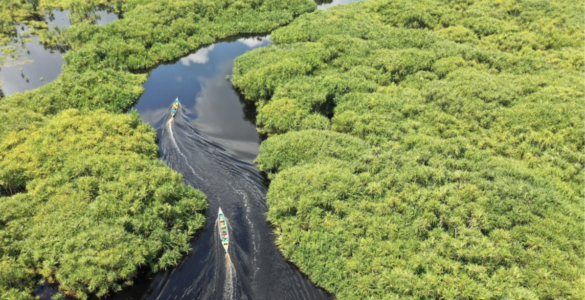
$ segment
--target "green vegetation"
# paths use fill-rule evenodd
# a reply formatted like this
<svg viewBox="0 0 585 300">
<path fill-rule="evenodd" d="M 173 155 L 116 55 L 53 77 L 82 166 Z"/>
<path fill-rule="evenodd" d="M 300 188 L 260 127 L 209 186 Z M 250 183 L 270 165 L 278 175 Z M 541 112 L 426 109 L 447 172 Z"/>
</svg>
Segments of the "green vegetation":
<svg viewBox="0 0 585 300">
<path fill-rule="evenodd" d="M 114 115 L 101 111 L 82 114 L 76 110 L 66 110 L 45 124 L 9 134 L 0 145 L 0 192 L 4 197 L 0 198 L 0 262 L 5 276 L 0 277 L 0 288 L 3 300 L 27 295 L 27 281 L 36 273 L 50 282 L 57 282 L 67 294 L 85 298 L 87 293 L 96 293 L 99 297 L 111 290 L 119 290 L 123 284 L 130 284 L 140 265 L 149 265 L 155 270 L 176 264 L 181 255 L 188 250 L 190 237 L 205 223 L 205 217 L 200 213 L 207 205 L 203 194 L 183 184 L 181 175 L 168 168 L 157 158 L 156 133 L 148 125 L 141 122 L 138 115 Z"/>
<path fill-rule="evenodd" d="M 160 63 L 180 57 L 218 39 L 243 33 L 263 33 L 290 22 L 297 15 L 316 9 L 312 0 L 221 0 L 196 1 L 188 0 L 127 0 L 122 7 L 124 18 L 103 26 L 81 21 L 61 33 L 72 48 L 64 57 L 66 63 L 60 78 L 38 89 L 5 97 L 0 100 L 0 205 L 3 209 L 0 215 L 0 299 L 29 299 L 38 279 L 58 284 L 63 293 L 86 299 L 90 292 L 100 296 L 129 284 L 138 267 L 148 265 L 156 270 L 174 264 L 182 253 L 188 250 L 188 239 L 202 224 L 202 215 L 195 212 L 204 208 L 202 195 L 182 185 L 180 176 L 158 161 L 154 133 L 139 122 L 137 118 L 124 113 L 140 96 L 147 76 L 146 71 Z"/>
<path fill-rule="evenodd" d="M 584 8 L 580 1 L 504 1 L 370 0 L 306 14 L 272 34 L 273 46 L 251 51 L 237 59 L 232 83 L 257 104 L 259 130 L 269 135 L 256 162 L 273 179 L 268 193 L 269 219 L 276 228 L 277 242 L 285 256 L 300 267 L 315 283 L 336 294 L 339 299 L 584 299 L 584 224 L 583 199 L 584 139 L 583 84 Z"/>
</svg>

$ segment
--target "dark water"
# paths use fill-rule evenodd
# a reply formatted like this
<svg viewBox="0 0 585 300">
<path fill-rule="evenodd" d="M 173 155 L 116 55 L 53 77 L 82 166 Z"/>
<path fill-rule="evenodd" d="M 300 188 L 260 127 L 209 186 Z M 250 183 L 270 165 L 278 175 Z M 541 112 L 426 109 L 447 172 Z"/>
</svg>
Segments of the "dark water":
<svg viewBox="0 0 585 300">
<path fill-rule="evenodd" d="M 62 58 L 64 51 L 52 50 L 39 43 L 37 36 L 34 36 L 30 42 L 26 42 L 22 48 L 27 49 L 30 53 L 24 52 L 22 57 L 18 60 L 9 62 L 6 66 L 0 66 L 0 87 L 6 96 L 18 92 L 23 92 L 37 88 L 56 79 L 61 72 L 62 66 L 64 62 Z M 69 15 L 69 11 L 65 10 L 64 11 L 54 10 L 52 16 L 45 15 L 50 30 L 56 26 L 70 26 Z M 102 9 L 95 12 L 100 15 L 96 22 L 97 24 L 104 25 L 118 19 L 117 15 Z M 29 30 L 25 26 L 23 31 L 19 25 L 18 32 L 20 34 Z M 28 82 L 25 78 L 28 77 Z"/>
</svg>

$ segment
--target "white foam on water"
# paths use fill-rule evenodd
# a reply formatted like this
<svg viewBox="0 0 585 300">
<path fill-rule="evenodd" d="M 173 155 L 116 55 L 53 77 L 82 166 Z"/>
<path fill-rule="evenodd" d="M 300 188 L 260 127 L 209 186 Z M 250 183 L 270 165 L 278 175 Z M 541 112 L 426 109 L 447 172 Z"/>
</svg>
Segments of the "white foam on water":
<svg viewBox="0 0 585 300">
<path fill-rule="evenodd" d="M 188 162 L 188 160 L 186 156 L 182 153 L 176 142 L 172 128 L 172 122 L 168 122 L 168 127 L 170 132 L 170 136 L 173 143 L 176 149 L 180 155 L 184 158 L 185 162 L 185 163 L 194 175 L 199 178 L 202 182 L 206 182 L 205 181 L 192 167 Z"/>
<path fill-rule="evenodd" d="M 230 258 L 229 253 L 226 252 L 226 277 L 224 287 L 224 299 L 228 299 L 229 300 L 234 299 L 234 282 L 237 282 L 236 270 L 232 263 Z"/>
</svg>

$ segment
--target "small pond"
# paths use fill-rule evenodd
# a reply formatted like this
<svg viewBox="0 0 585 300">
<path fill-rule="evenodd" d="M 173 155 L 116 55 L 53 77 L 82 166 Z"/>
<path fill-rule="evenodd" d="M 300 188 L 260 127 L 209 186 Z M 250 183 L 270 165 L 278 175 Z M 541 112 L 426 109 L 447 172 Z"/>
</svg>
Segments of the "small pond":
<svg viewBox="0 0 585 300">
<path fill-rule="evenodd" d="M 5 95 L 9 95 L 18 92 L 23 92 L 37 88 L 56 79 L 61 72 L 64 61 L 62 57 L 65 51 L 53 50 L 46 47 L 39 42 L 38 36 L 33 36 L 29 42 L 25 42 L 22 48 L 26 49 L 29 53 L 24 52 L 21 58 L 7 63 L 7 65 L 0 67 L 0 87 Z M 69 16 L 69 11 L 65 10 L 54 10 L 51 15 L 45 15 L 50 30 L 56 26 L 65 27 L 70 25 Z M 94 12 L 100 17 L 95 20 L 97 24 L 104 25 L 118 19 L 118 15 L 105 9 L 99 9 Z M 19 26 L 17 29 L 19 35 L 29 30 L 26 26 Z"/>
</svg>

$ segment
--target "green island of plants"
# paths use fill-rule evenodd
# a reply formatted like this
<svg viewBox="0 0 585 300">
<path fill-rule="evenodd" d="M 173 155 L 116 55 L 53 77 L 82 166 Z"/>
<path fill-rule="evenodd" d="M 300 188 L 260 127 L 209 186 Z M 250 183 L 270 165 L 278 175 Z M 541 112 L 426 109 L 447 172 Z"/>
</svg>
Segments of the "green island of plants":
<svg viewBox="0 0 585 300">
<path fill-rule="evenodd" d="M 171 61 L 219 39 L 245 33 L 264 33 L 291 22 L 297 15 L 314 10 L 316 6 L 312 0 L 199 0 L 126 0 L 121 7 L 125 17 L 104 26 L 89 22 L 77 22 L 62 33 L 72 49 L 64 56 L 66 62 L 61 75 L 54 81 L 37 89 L 0 98 L 0 264 L 0 299 L 32 299 L 35 284 L 46 282 L 57 284 L 62 293 L 56 296 L 71 295 L 85 300 L 90 293 L 102 296 L 132 283 L 132 278 L 140 266 L 149 266 L 155 270 L 173 265 L 189 247 L 189 239 L 204 222 L 201 210 L 206 207 L 203 195 L 182 183 L 180 175 L 166 167 L 158 159 L 155 133 L 136 116 L 124 113 L 142 93 L 148 70 L 160 63 Z M 12 19 L 11 23 L 2 23 L 2 33 L 22 19 Z M 11 1 L 17 5 L 39 1 Z"/>
<path fill-rule="evenodd" d="M 273 179 L 268 192 L 269 220 L 274 226 L 278 245 L 287 259 L 295 263 L 312 281 L 343 299 L 584 299 L 584 268 L 584 137 L 583 84 L 584 10 L 582 2 L 549 0 L 509 1 L 368 0 L 306 14 L 272 34 L 273 46 L 251 51 L 237 58 L 232 82 L 248 99 L 256 102 L 258 131 L 268 134 L 256 162 Z"/>
<path fill-rule="evenodd" d="M 50 283 L 58 282 L 60 288 L 70 295 L 82 298 L 93 292 L 102 297 L 111 290 L 117 291 L 125 284 L 129 284 L 141 265 L 149 265 L 154 271 L 176 264 L 189 247 L 189 239 L 206 221 L 201 211 L 208 207 L 204 195 L 183 183 L 181 175 L 165 166 L 157 157 L 156 133 L 149 125 L 142 123 L 138 114 L 114 115 L 101 110 L 84 114 L 72 109 L 66 110 L 42 125 L 11 133 L 0 143 L 0 192 L 4 197 L 0 197 L 0 258 L 2 299 L 27 298 L 29 292 L 28 281 L 34 282 L 34 275 L 39 274 Z"/>
</svg>

